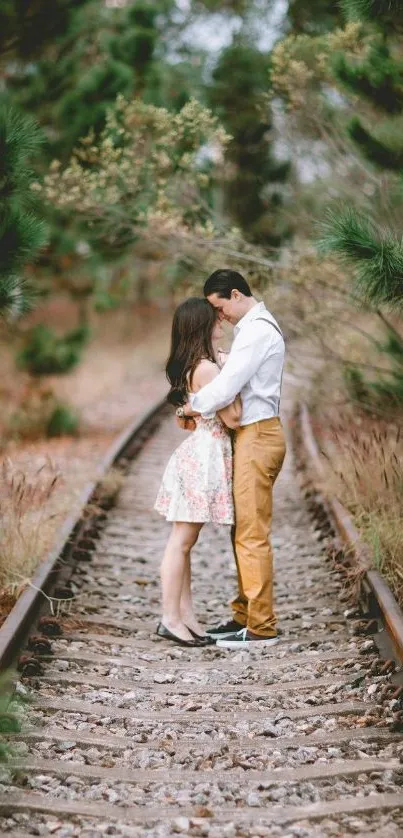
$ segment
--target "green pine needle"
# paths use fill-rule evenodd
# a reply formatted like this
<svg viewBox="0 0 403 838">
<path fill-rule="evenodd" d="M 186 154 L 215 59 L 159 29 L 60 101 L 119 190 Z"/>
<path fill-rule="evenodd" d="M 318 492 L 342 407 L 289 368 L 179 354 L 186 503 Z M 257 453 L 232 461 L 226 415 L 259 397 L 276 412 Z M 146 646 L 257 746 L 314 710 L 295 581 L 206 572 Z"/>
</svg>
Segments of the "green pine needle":
<svg viewBox="0 0 403 838">
<path fill-rule="evenodd" d="M 321 225 L 322 234 L 317 246 L 322 253 L 334 252 L 347 264 L 352 266 L 354 270 L 357 290 L 364 300 L 376 305 L 385 304 L 396 306 L 403 305 L 403 240 L 398 238 L 390 232 L 378 230 L 372 222 L 351 207 L 328 211 L 325 222 Z"/>
<path fill-rule="evenodd" d="M 29 189 L 32 178 L 32 174 L 26 163 L 27 159 L 37 152 L 42 142 L 41 132 L 35 120 L 9 106 L 2 104 L 0 108 L 0 200 L 3 204 L 17 196 L 32 201 L 32 194 Z"/>
<path fill-rule="evenodd" d="M 400 13 L 403 11 L 403 4 L 402 0 L 342 0 L 341 7 L 348 20 L 370 20 L 377 19 L 379 16 Z"/>
<path fill-rule="evenodd" d="M 35 296 L 33 291 L 25 280 L 15 276 L 9 276 L 4 278 L 0 278 L 0 316 L 8 320 L 14 320 L 29 312 L 33 307 Z"/>
<path fill-rule="evenodd" d="M 360 215 L 351 207 L 340 209 L 329 209 L 326 214 L 325 221 L 321 224 L 322 236 L 318 242 L 319 250 L 324 253 L 332 251 L 346 258 L 368 259 L 373 257 L 376 250 L 375 229 L 369 220 Z"/>
<path fill-rule="evenodd" d="M 0 277 L 15 274 L 34 256 L 39 249 L 45 245 L 47 238 L 47 232 L 45 223 L 33 214 L 19 210 L 12 210 L 0 225 Z"/>
<path fill-rule="evenodd" d="M 0 315 L 9 319 L 15 319 L 32 308 L 34 296 L 24 279 L 20 278 L 24 265 L 33 259 L 39 249 L 47 242 L 47 231 L 45 223 L 26 208 L 33 205 L 33 194 L 30 188 L 33 173 L 27 168 L 27 159 L 38 150 L 41 142 L 40 132 L 34 120 L 11 107 L 0 104 Z"/>
</svg>

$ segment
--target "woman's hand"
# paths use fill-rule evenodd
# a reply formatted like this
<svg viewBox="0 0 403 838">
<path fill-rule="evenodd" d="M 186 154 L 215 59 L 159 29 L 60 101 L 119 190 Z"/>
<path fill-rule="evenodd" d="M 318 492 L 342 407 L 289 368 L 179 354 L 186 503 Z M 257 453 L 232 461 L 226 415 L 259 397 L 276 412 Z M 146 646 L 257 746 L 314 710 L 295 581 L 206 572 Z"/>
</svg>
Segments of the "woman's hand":
<svg viewBox="0 0 403 838">
<path fill-rule="evenodd" d="M 190 431 L 194 431 L 196 428 L 196 423 L 193 417 L 185 418 L 181 418 L 177 416 L 176 417 L 176 421 L 178 426 L 183 430 Z"/>
<path fill-rule="evenodd" d="M 225 364 L 228 359 L 228 357 L 229 353 L 221 349 L 217 349 L 217 361 L 220 368 L 222 368 Z"/>
</svg>

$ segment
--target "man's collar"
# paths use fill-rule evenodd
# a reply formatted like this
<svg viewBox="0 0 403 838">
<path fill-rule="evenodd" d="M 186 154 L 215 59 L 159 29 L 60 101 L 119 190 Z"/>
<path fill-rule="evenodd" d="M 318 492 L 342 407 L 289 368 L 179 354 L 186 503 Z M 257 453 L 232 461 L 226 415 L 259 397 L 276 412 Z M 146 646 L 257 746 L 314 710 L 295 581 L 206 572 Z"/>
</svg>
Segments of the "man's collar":
<svg viewBox="0 0 403 838">
<path fill-rule="evenodd" d="M 263 301 L 256 303 L 237 323 L 234 328 L 234 335 L 238 334 L 238 331 L 247 323 L 251 321 L 257 317 L 265 309 L 265 305 Z"/>
</svg>

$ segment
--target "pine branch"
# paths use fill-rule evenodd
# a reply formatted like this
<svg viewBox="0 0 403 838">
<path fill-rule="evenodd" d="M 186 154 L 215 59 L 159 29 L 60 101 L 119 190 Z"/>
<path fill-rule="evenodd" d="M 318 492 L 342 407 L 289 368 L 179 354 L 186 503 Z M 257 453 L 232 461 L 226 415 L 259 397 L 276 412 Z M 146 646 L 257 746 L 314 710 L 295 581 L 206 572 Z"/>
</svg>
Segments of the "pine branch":
<svg viewBox="0 0 403 838">
<path fill-rule="evenodd" d="M 32 172 L 27 166 L 26 161 L 39 150 L 42 140 L 42 136 L 39 128 L 33 119 L 8 106 L 0 105 L 0 208 L 3 209 L 13 201 L 32 203 L 33 195 L 30 190 L 30 184 L 32 180 Z"/>
<path fill-rule="evenodd" d="M 33 290 L 24 279 L 14 276 L 0 277 L 0 316 L 8 320 L 13 320 L 29 312 L 33 308 L 35 297 Z"/>
<path fill-rule="evenodd" d="M 40 132 L 34 120 L 9 107 L 0 106 L 0 315 L 15 318 L 31 308 L 33 296 L 24 280 L 20 275 L 26 263 L 32 260 L 38 250 L 45 244 L 47 236 L 45 223 L 29 210 L 35 199 L 31 187 L 33 176 L 25 161 L 38 150 L 41 140 Z"/>
<path fill-rule="evenodd" d="M 403 13 L 403 4 L 402 0 L 342 0 L 341 5 L 342 10 L 348 19 L 353 20 L 373 20 L 385 15 L 394 15 Z"/>
<path fill-rule="evenodd" d="M 319 250 L 323 253 L 334 252 L 347 264 L 353 266 L 357 291 L 363 299 L 377 305 L 386 304 L 397 307 L 403 303 L 403 241 L 388 231 L 378 230 L 373 223 L 351 207 L 337 210 L 329 210 L 325 221 L 322 225 L 322 236 L 318 243 Z"/>
<path fill-rule="evenodd" d="M 378 108 L 390 114 L 399 113 L 403 105 L 403 91 L 402 87 L 403 75 L 403 69 L 402 62 L 391 56 L 388 46 L 382 40 L 374 42 L 365 60 L 358 63 L 347 60 L 343 52 L 337 52 L 332 61 L 332 68 L 336 77 L 343 85 L 354 93 L 364 97 L 374 104 Z"/>
<path fill-rule="evenodd" d="M 352 140 L 360 146 L 367 159 L 380 168 L 395 171 L 400 171 L 403 167 L 403 148 L 400 150 L 389 147 L 374 136 L 364 127 L 361 121 L 358 117 L 354 117 L 348 126 L 348 133 Z"/>
<path fill-rule="evenodd" d="M 47 237 L 46 224 L 32 214 L 18 209 L 11 211 L 0 225 L 0 276 L 15 275 L 34 255 L 46 243 Z"/>
</svg>

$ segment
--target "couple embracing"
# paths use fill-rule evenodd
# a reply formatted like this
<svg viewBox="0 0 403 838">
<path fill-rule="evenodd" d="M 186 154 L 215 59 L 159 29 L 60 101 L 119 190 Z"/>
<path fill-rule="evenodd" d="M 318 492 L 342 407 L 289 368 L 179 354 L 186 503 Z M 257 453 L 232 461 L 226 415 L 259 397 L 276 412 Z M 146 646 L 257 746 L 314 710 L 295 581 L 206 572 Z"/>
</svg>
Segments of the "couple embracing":
<svg viewBox="0 0 403 838">
<path fill-rule="evenodd" d="M 255 299 L 246 280 L 236 271 L 223 269 L 214 272 L 204 284 L 204 298 L 189 298 L 179 305 L 173 318 L 171 348 L 166 370 L 171 389 L 168 399 L 179 406 L 176 410 L 180 426 L 192 431 L 170 457 L 154 507 L 173 524 L 161 565 L 162 615 L 157 634 L 181 646 L 204 646 L 216 643 L 220 647 L 239 649 L 272 645 L 277 642 L 276 619 L 273 608 L 273 558 L 271 544 L 272 490 L 285 456 L 285 442 L 279 412 L 285 345 L 280 327 L 262 302 Z M 238 581 L 238 594 L 231 604 L 233 616 L 227 623 L 204 631 L 197 620 L 192 604 L 190 552 L 206 522 L 234 526 L 232 533 Z M 234 326 L 234 341 L 227 357 L 215 347 L 222 336 L 221 322 L 225 319 Z"/>
</svg>

